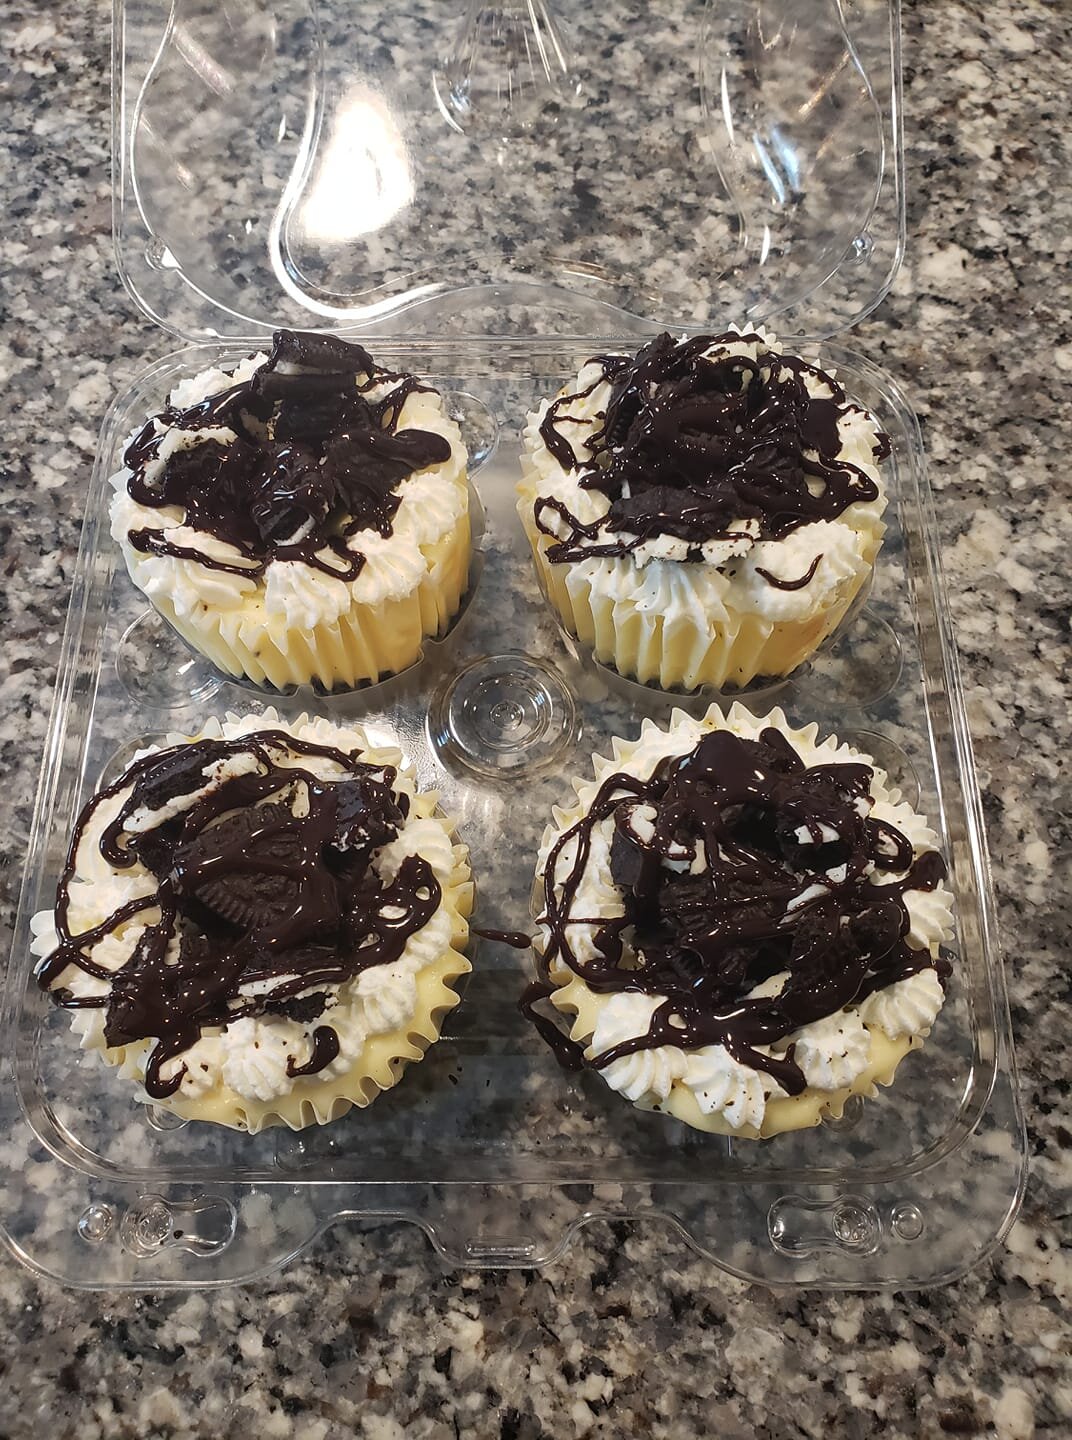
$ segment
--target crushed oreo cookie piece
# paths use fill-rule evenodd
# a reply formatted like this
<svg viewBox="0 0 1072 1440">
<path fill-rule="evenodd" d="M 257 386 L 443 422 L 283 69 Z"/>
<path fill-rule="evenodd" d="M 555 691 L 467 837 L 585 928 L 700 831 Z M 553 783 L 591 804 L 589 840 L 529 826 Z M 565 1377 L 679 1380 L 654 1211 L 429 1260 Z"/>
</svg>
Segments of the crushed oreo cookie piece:
<svg viewBox="0 0 1072 1440">
<path fill-rule="evenodd" d="M 268 360 L 247 380 L 183 409 L 169 408 L 149 421 L 127 448 L 123 460 L 131 472 L 126 488 L 133 499 L 149 509 L 175 505 L 184 511 L 184 524 L 236 548 L 241 561 L 222 560 L 195 546 L 177 546 L 163 529 L 143 528 L 129 531 L 130 545 L 143 552 L 193 560 L 209 569 L 258 577 L 274 559 L 299 561 L 345 582 L 357 579 L 366 558 L 348 544 L 349 536 L 370 529 L 389 537 L 401 499 L 398 486 L 412 474 L 449 461 L 452 445 L 435 431 L 398 427 L 402 409 L 409 396 L 430 390 L 413 376 L 378 367 L 364 348 L 334 338 L 277 331 Z M 202 439 L 170 455 L 159 474 L 155 464 L 165 433 L 190 430 L 230 428 L 235 440 Z M 383 386 L 387 393 L 373 400 L 371 393 Z"/>
<path fill-rule="evenodd" d="M 189 1049 L 203 1031 L 248 1016 L 279 1013 L 309 1025 L 327 1008 L 335 988 L 370 967 L 394 962 L 438 908 L 443 894 L 431 864 L 417 855 L 404 858 L 392 880 L 384 881 L 373 864 L 375 853 L 398 834 L 408 808 L 392 789 L 395 773 L 332 746 L 303 740 L 277 729 L 228 740 L 204 740 L 145 756 L 90 802 L 79 817 L 57 893 L 56 922 L 60 945 L 38 969 L 39 984 L 49 991 L 69 965 L 108 982 L 107 995 L 87 997 L 53 991 L 53 999 L 69 1008 L 105 1008 L 105 1040 L 113 1046 L 154 1039 L 144 1081 L 149 1095 L 164 1099 L 182 1083 L 182 1066 L 165 1080 L 161 1069 Z M 74 934 L 69 925 L 70 889 L 85 828 L 99 805 L 129 790 L 100 840 L 101 854 L 119 871 L 149 855 L 159 883 L 153 894 L 125 903 L 93 930 Z M 238 763 L 190 807 L 146 832 L 128 833 L 126 823 L 150 797 L 161 805 L 200 786 L 206 766 L 233 759 Z M 94 945 L 149 907 L 160 916 L 143 928 L 130 958 L 118 970 L 104 969 L 91 958 Z M 337 1055 L 337 1038 L 326 1025 L 314 1033 L 313 1053 L 295 1073 L 310 1074 Z M 329 780 L 302 763 L 312 757 L 328 762 Z"/>
</svg>

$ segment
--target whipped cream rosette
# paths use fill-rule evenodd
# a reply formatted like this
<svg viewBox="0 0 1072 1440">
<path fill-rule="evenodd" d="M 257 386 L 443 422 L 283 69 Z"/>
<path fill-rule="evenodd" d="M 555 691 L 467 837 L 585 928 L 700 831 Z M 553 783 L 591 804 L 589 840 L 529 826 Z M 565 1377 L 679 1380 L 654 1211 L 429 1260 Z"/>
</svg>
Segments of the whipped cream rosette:
<svg viewBox="0 0 1072 1440">
<path fill-rule="evenodd" d="M 948 966 L 939 949 L 952 933 L 952 901 L 936 836 L 870 758 L 811 727 L 792 729 L 778 709 L 760 720 L 738 705 L 725 715 L 715 706 L 699 721 L 677 711 L 666 731 L 646 721 L 637 742 L 613 741 L 613 758 L 595 757 L 595 780 L 575 781 L 576 803 L 555 811 L 538 856 L 544 906 L 536 942 L 542 976 L 522 1004 L 566 1063 L 596 1068 L 610 1086 L 641 1108 L 665 1111 L 701 1130 L 761 1139 L 839 1116 L 848 1097 L 892 1083 L 899 1062 L 928 1035 L 943 1002 Z M 546 999 L 570 1021 L 569 1037 L 535 1007 Z"/>
<path fill-rule="evenodd" d="M 437 391 L 414 376 L 379 367 L 364 348 L 329 337 L 279 331 L 269 354 L 257 354 L 230 369 L 211 368 L 175 387 L 163 412 L 151 417 L 125 450 L 124 468 L 112 478 L 111 527 L 134 583 L 181 636 L 226 674 L 279 688 L 315 682 L 327 689 L 352 687 L 404 669 L 418 658 L 425 640 L 443 632 L 458 611 L 467 586 L 471 545 L 466 448 Z"/>
<path fill-rule="evenodd" d="M 360 728 L 304 717 L 286 724 L 272 712 L 208 724 L 198 737 L 169 736 L 166 745 L 139 753 L 120 777 L 89 800 L 77 822 L 54 909 L 32 919 L 39 982 L 70 1015 L 79 1041 L 141 1087 L 141 1095 L 180 1114 L 254 1132 L 281 1122 L 296 1130 L 369 1104 L 438 1038 L 442 1018 L 459 1000 L 452 985 L 471 968 L 463 953 L 473 895 L 467 852 L 437 808 L 435 793 L 417 791 L 397 752 L 372 744 Z"/>
<path fill-rule="evenodd" d="M 758 677 L 783 677 L 801 665 L 837 626 L 869 579 L 883 536 L 886 499 L 877 466 L 889 453 L 889 441 L 869 414 L 849 399 L 833 374 L 783 350 L 765 331 L 732 331 L 677 342 L 663 333 L 635 355 L 592 357 L 566 387 L 529 417 L 524 437 L 518 508 L 545 592 L 566 629 L 621 674 L 666 688 L 740 688 Z"/>
</svg>

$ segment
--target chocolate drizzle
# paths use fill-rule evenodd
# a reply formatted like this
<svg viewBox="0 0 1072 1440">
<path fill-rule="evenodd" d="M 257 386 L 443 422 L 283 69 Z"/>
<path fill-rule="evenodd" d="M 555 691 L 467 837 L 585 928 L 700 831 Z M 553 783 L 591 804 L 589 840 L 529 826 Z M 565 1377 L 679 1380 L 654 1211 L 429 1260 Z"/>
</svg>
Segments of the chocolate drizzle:
<svg viewBox="0 0 1072 1440">
<path fill-rule="evenodd" d="M 772 587 L 786 591 L 795 591 L 805 588 L 814 576 L 823 557 L 821 554 L 815 557 L 805 573 L 801 576 L 791 580 L 785 580 L 778 578 L 762 567 L 756 566 L 756 573 L 766 580 Z"/>
<path fill-rule="evenodd" d="M 312 1050 L 309 1060 L 301 1065 L 295 1065 L 293 1057 L 288 1057 L 286 1072 L 290 1078 L 299 1078 L 316 1074 L 328 1066 L 339 1055 L 340 1045 L 336 1032 L 328 1026 L 321 1026 L 314 1029 Z"/>
<path fill-rule="evenodd" d="M 38 968 L 39 984 L 50 991 L 69 965 L 109 984 L 106 995 L 85 998 L 60 988 L 52 996 L 63 1008 L 106 1008 L 105 1040 L 110 1047 L 156 1038 L 146 1069 L 146 1091 L 161 1099 L 178 1089 L 186 1068 L 164 1081 L 161 1067 L 193 1046 L 203 1030 L 250 1016 L 283 1015 L 309 1024 L 330 1008 L 329 991 L 366 969 L 398 960 L 411 936 L 428 922 L 440 903 L 441 889 L 430 864 L 420 856 L 405 857 L 392 881 L 383 880 L 372 865 L 373 853 L 397 835 L 408 813 L 408 797 L 394 793 L 395 770 L 364 763 L 354 754 L 271 729 L 236 739 L 195 741 L 145 756 L 90 801 L 78 820 L 57 894 L 55 921 L 60 946 Z M 72 934 L 68 914 L 79 849 L 101 805 L 130 790 L 98 841 L 99 854 L 117 871 L 142 864 L 159 882 L 152 895 L 126 902 L 94 929 Z M 142 931 L 128 960 L 118 970 L 92 959 L 93 946 L 148 908 L 159 913 Z M 313 1031 L 311 1057 L 300 1066 L 288 1060 L 288 1075 L 312 1075 L 333 1061 L 339 1050 L 338 1035 L 326 1024 Z M 329 762 L 341 773 L 324 780 L 301 762 L 311 758 Z M 176 812 L 146 827 L 167 806 Z"/>
<path fill-rule="evenodd" d="M 540 496 L 533 507 L 536 527 L 556 541 L 546 552 L 551 563 L 627 555 L 656 537 L 667 536 L 688 541 L 687 560 L 701 559 L 704 542 L 783 538 L 802 525 L 835 518 L 855 502 L 877 499 L 879 487 L 861 468 L 841 458 L 840 419 L 855 408 L 832 376 L 798 357 L 771 352 L 757 335 L 729 333 L 677 342 L 668 333 L 656 337 L 632 359 L 625 356 L 594 357 L 602 372 L 588 388 L 552 402 L 539 429 L 547 449 L 564 469 L 579 471 L 578 484 L 606 495 L 611 508 L 599 521 L 583 523 L 555 498 Z M 582 461 L 557 426 L 580 417 L 570 414 L 570 405 L 589 397 L 604 380 L 612 389 L 600 426 L 586 441 L 590 457 Z M 877 432 L 873 447 L 876 463 L 889 454 L 889 438 Z M 759 359 L 724 350 L 743 341 L 759 346 Z M 819 381 L 831 394 L 813 396 L 806 380 Z"/>
<path fill-rule="evenodd" d="M 185 526 L 231 545 L 242 561 L 223 561 L 194 546 L 175 544 L 164 529 L 140 528 L 129 531 L 130 545 L 143 552 L 192 561 L 213 570 L 259 578 L 272 560 L 298 561 L 347 582 L 358 578 L 365 557 L 349 545 L 352 536 L 368 529 L 388 537 L 401 499 L 397 488 L 407 476 L 450 459 L 450 442 L 434 432 L 398 427 L 403 405 L 412 394 L 431 390 L 411 375 L 397 374 L 377 366 L 365 349 L 333 337 L 276 331 L 268 360 L 247 379 L 184 409 L 170 407 L 149 420 L 125 451 L 129 496 L 146 508 L 181 507 Z M 155 464 L 167 432 L 228 428 L 236 438 L 205 438 L 172 453 L 161 467 Z M 393 387 L 378 400 L 369 399 L 372 390 L 387 383 Z"/>
<path fill-rule="evenodd" d="M 586 814 L 555 841 L 545 862 L 544 899 L 548 943 L 541 959 L 541 977 L 521 1003 L 567 1064 L 585 1063 L 578 1047 L 560 1033 L 555 1040 L 533 1006 L 550 996 L 552 969 L 565 965 L 598 994 L 625 990 L 664 997 L 645 1035 L 614 1046 L 590 1062 L 598 1068 L 635 1051 L 671 1044 L 686 1050 L 722 1044 L 739 1063 L 768 1073 L 791 1095 L 805 1089 L 805 1077 L 790 1053 L 765 1053 L 802 1027 L 934 964 L 929 952 L 909 948 L 905 890 L 934 890 L 946 873 L 941 855 L 928 851 L 913 859 L 913 845 L 896 827 L 868 815 L 873 771 L 861 761 L 806 766 L 781 731 L 768 727 L 753 741 L 720 729 L 704 735 L 689 755 L 663 760 L 647 781 L 620 772 L 603 780 Z M 601 920 L 574 912 L 575 900 L 589 860 L 594 828 L 612 817 L 611 876 L 623 896 L 623 915 Z M 571 931 L 579 925 L 596 926 L 593 958 L 581 959 L 571 944 Z M 764 982 L 785 975 L 779 994 L 750 996 Z M 564 877 L 555 878 L 560 857 L 569 845 L 576 851 Z"/>
<path fill-rule="evenodd" d="M 474 927 L 472 933 L 492 942 L 502 944 L 508 947 L 523 950 L 531 948 L 532 940 L 528 934 L 522 932 L 501 930 L 492 928 L 484 929 Z"/>
</svg>

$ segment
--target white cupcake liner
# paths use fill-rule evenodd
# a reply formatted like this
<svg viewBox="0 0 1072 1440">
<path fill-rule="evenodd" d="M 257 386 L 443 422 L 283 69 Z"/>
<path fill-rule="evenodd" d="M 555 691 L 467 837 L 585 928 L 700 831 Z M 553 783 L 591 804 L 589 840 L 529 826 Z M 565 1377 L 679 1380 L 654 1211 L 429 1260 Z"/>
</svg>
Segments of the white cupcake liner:
<svg viewBox="0 0 1072 1440">
<path fill-rule="evenodd" d="M 726 599 L 725 619 L 708 617 L 698 594 L 692 613 L 682 612 L 668 622 L 664 616 L 642 608 L 635 597 L 604 594 L 586 564 L 552 563 L 546 553 L 557 542 L 537 529 L 532 511 L 537 493 L 527 480 L 519 488 L 519 513 L 532 551 L 542 590 L 569 634 L 591 651 L 596 659 L 624 676 L 669 690 L 693 690 L 706 686 L 716 689 L 741 689 L 757 678 L 779 678 L 789 675 L 807 661 L 840 624 L 871 575 L 885 528 L 877 518 L 859 526 L 861 541 L 859 563 L 854 573 L 843 580 L 815 613 L 802 619 L 773 621 L 732 607 L 732 592 Z M 688 583 L 688 570 L 682 566 L 682 578 Z"/>
<path fill-rule="evenodd" d="M 177 633 L 194 649 L 225 674 L 282 690 L 315 682 L 327 690 L 351 688 L 403 671 L 419 659 L 426 641 L 442 633 L 457 614 L 467 588 L 471 550 L 470 519 L 466 511 L 448 534 L 421 550 L 429 569 L 416 587 L 406 595 L 371 606 L 354 605 L 335 621 L 304 630 L 291 625 L 285 616 L 267 616 L 260 602 L 230 611 L 205 610 L 180 616 L 166 597 L 154 597 L 152 603 Z"/>
</svg>

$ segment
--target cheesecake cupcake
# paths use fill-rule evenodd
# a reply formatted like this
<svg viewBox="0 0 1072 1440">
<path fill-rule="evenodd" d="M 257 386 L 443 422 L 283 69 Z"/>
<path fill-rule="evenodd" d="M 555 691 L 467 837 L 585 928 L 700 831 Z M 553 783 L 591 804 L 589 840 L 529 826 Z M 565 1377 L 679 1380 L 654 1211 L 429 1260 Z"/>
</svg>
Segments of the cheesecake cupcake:
<svg viewBox="0 0 1072 1440">
<path fill-rule="evenodd" d="M 663 1111 L 700 1130 L 755 1139 L 808 1127 L 840 1115 L 848 1097 L 891 1084 L 900 1061 L 927 1038 L 943 1002 L 948 967 L 940 948 L 952 935 L 952 902 L 936 835 L 867 756 L 810 727 L 794 730 L 778 709 L 762 719 L 735 705 L 727 716 L 713 706 L 700 721 L 676 711 L 666 731 L 646 722 L 636 742 L 613 741 L 613 758 L 595 758 L 595 780 L 575 781 L 576 803 L 556 811 L 540 850 L 538 874 L 544 904 L 536 944 L 541 974 L 522 1004 L 567 1064 L 595 1068 L 610 1087 L 642 1109 Z M 546 1000 L 569 1022 L 569 1036 L 537 1007 Z"/>
<path fill-rule="evenodd" d="M 467 587 L 471 544 L 466 449 L 439 393 L 415 376 L 379 367 L 364 348 L 332 337 L 278 331 L 270 353 L 255 355 L 229 368 L 210 368 L 174 387 L 165 409 L 149 418 L 125 449 L 123 469 L 112 478 L 111 527 L 133 582 L 185 641 L 227 675 L 280 689 L 313 683 L 327 690 L 353 687 L 405 669 L 419 658 L 425 641 L 446 631 Z"/>
<path fill-rule="evenodd" d="M 442 1018 L 459 1000 L 452 985 L 471 968 L 463 953 L 473 895 L 467 854 L 430 792 L 418 792 L 397 751 L 373 744 L 361 730 L 303 717 L 286 724 L 272 712 L 210 724 L 197 737 L 170 736 L 166 745 L 141 752 L 118 779 L 91 798 L 78 818 L 54 908 L 32 918 L 38 982 L 65 1011 L 80 1042 L 138 1086 L 139 1096 L 182 1115 L 252 1132 L 281 1123 L 296 1130 L 368 1105 L 438 1038 Z"/>
<path fill-rule="evenodd" d="M 667 689 L 740 688 L 760 677 L 784 677 L 805 662 L 836 628 L 869 581 L 882 539 L 886 496 L 877 466 L 889 453 L 889 441 L 870 414 L 852 402 L 830 371 L 788 353 L 764 330 L 733 331 L 678 341 L 663 333 L 634 355 L 593 356 L 556 397 L 541 404 L 524 431 L 518 507 L 544 590 L 566 630 L 622 675 Z"/>
</svg>

